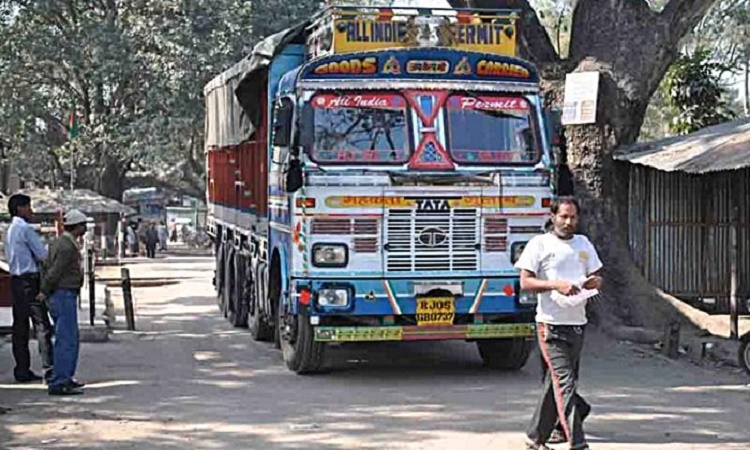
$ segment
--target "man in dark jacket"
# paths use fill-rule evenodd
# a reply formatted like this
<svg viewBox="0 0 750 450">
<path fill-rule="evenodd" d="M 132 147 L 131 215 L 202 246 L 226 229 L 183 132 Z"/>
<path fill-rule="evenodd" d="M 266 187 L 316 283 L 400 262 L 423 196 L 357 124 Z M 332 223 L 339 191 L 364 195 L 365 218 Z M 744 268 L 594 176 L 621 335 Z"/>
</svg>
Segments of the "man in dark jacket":
<svg viewBox="0 0 750 450">
<path fill-rule="evenodd" d="M 77 210 L 72 210 L 65 214 L 63 222 L 65 231 L 50 247 L 47 270 L 42 278 L 40 300 L 47 300 L 55 327 L 54 360 L 53 377 L 48 389 L 49 395 L 81 395 L 83 384 L 76 381 L 74 377 L 77 365 L 79 352 L 79 336 L 77 312 L 77 301 L 83 282 L 80 251 L 77 241 L 86 231 L 87 216 Z"/>
<path fill-rule="evenodd" d="M 156 251 L 157 245 L 159 242 L 159 233 L 155 227 L 154 223 L 150 223 L 147 228 L 145 232 L 145 242 L 147 253 L 147 258 L 155 258 Z"/>
</svg>

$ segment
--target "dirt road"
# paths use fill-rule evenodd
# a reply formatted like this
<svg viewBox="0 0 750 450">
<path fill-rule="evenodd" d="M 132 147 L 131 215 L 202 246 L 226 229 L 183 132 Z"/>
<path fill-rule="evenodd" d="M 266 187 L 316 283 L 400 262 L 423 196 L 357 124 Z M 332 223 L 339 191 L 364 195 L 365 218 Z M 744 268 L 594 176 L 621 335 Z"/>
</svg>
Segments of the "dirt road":
<svg viewBox="0 0 750 450">
<path fill-rule="evenodd" d="M 12 412 L 0 416 L 0 449 L 350 449 L 354 448 L 433 449 L 523 449 L 523 431 L 536 401 L 539 388 L 539 371 L 536 354 L 521 373 L 497 373 L 482 368 L 474 346 L 463 343 L 365 345 L 331 350 L 332 371 L 322 376 L 299 377 L 284 369 L 278 352 L 268 345 L 253 342 L 246 331 L 231 328 L 217 313 L 210 281 L 211 259 L 197 258 L 133 266 L 134 276 L 172 277 L 180 280 L 178 285 L 137 289 L 138 333 L 117 332 L 107 344 L 83 344 L 79 376 L 89 383 L 84 396 L 72 398 L 49 398 L 41 385 L 23 386 L 12 383 L 12 361 L 9 345 L 0 346 L 0 405 L 13 407 Z M 750 449 L 750 391 L 743 376 L 729 372 L 717 372 L 636 352 L 631 348 L 590 332 L 582 372 L 582 391 L 595 409 L 586 426 L 593 450 L 676 449 Z"/>
</svg>

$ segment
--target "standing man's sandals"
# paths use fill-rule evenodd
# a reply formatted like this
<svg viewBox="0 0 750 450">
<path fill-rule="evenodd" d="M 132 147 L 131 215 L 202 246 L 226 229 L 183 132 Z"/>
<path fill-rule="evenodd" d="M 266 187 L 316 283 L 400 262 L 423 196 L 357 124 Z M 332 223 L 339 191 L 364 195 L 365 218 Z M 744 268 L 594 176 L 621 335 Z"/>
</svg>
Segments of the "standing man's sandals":
<svg viewBox="0 0 750 450">
<path fill-rule="evenodd" d="M 528 450 L 552 450 L 544 444 L 538 444 L 532 441 L 528 440 L 527 440 L 525 449 Z"/>
</svg>

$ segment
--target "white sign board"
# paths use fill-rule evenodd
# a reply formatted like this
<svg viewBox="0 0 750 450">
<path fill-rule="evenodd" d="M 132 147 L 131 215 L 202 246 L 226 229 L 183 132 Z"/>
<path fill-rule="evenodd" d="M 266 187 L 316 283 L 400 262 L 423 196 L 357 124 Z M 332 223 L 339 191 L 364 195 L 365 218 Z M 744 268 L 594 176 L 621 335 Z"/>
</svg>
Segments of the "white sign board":
<svg viewBox="0 0 750 450">
<path fill-rule="evenodd" d="M 599 81 L 599 72 L 576 72 L 567 74 L 566 78 L 563 109 L 562 120 L 562 125 L 571 125 L 592 124 L 596 122 L 596 116 Z"/>
</svg>

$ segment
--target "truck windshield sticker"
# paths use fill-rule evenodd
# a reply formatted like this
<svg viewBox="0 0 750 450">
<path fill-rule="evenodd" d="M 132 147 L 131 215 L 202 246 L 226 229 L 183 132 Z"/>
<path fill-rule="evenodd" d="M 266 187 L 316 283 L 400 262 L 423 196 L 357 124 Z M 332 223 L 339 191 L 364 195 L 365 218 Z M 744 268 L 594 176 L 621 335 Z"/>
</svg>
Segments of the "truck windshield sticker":
<svg viewBox="0 0 750 450">
<path fill-rule="evenodd" d="M 314 143 L 310 151 L 311 158 L 318 163 L 367 163 L 402 164 L 409 160 L 410 150 L 406 100 L 400 95 L 388 93 L 370 93 L 364 94 L 347 93 L 343 94 L 321 94 L 314 96 L 311 102 L 314 109 Z"/>
<path fill-rule="evenodd" d="M 448 132 L 448 146 L 455 162 L 471 164 L 522 163 L 534 163 L 540 158 L 535 131 L 535 123 L 529 103 L 522 97 L 508 96 L 484 96 L 454 95 L 448 98 L 446 111 Z"/>
</svg>

